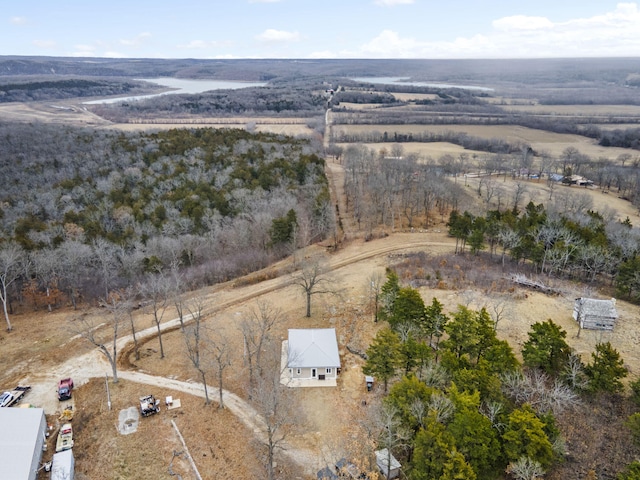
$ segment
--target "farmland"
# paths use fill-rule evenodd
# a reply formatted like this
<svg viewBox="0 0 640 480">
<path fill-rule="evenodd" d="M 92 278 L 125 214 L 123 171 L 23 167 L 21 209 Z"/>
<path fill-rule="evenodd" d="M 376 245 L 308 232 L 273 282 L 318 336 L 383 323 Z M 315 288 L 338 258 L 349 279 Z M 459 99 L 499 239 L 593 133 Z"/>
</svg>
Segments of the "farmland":
<svg viewBox="0 0 640 480">
<path fill-rule="evenodd" d="M 43 132 L 60 143 L 57 131 L 42 125 L 68 127 L 73 136 L 83 140 L 86 130 L 102 133 L 104 140 L 90 156 L 78 147 L 78 158 L 103 157 L 115 162 L 109 153 L 114 136 L 122 178 L 97 166 L 100 208 L 85 216 L 59 211 L 51 205 L 76 199 L 84 188 L 75 176 L 57 180 L 56 188 L 67 188 L 56 201 L 42 203 L 49 213 L 36 223 L 37 212 L 18 224 L 32 231 L 19 238 L 34 251 L 55 251 L 69 237 L 47 242 L 47 231 L 72 235 L 69 219 L 91 232 L 97 218 L 108 226 L 92 234 L 119 245 L 128 260 L 110 281 L 123 287 L 150 282 L 154 272 L 173 272 L 176 250 L 188 280 L 181 297 L 192 308 L 202 306 L 205 325 L 229 346 L 229 366 L 223 372 L 224 390 L 239 397 L 238 405 L 218 410 L 216 366 L 206 367 L 213 403 L 205 405 L 198 372 L 188 357 L 188 329 L 181 330 L 174 300 L 157 326 L 166 329 L 160 345 L 150 297 L 137 296 L 130 323 L 120 332 L 121 349 L 116 362 L 123 379 L 112 387 L 113 410 L 107 408 L 104 395 L 104 375 L 111 367 L 83 336 L 80 325 L 93 325 L 104 338 L 109 338 L 109 304 L 104 302 L 97 272 L 91 289 L 86 287 L 76 307 L 63 291 L 54 303 L 47 299 L 47 284 L 20 279 L 21 288 L 14 291 L 13 331 L 0 336 L 0 352 L 13 363 L 0 374 L 3 385 L 23 382 L 34 385 L 28 401 L 45 407 L 50 423 L 56 423 L 54 386 L 59 377 L 74 376 L 79 411 L 74 421 L 77 478 L 169 478 L 168 465 L 185 478 L 196 478 L 185 455 L 173 456 L 183 448 L 170 421 L 179 427 L 197 467 L 205 477 L 265 477 L 265 443 L 255 418 L 247 413 L 254 403 L 242 324 L 261 303 L 278 307 L 282 321 L 270 332 L 276 344 L 286 337 L 288 328 L 336 328 L 343 366 L 337 389 L 300 389 L 289 393 L 288 400 L 303 415 L 287 426 L 286 449 L 275 458 L 277 478 L 314 478 L 316 471 L 342 457 L 371 459 L 366 428 L 373 428 L 375 407 L 385 395 L 380 384 L 368 394 L 363 385 L 362 354 L 387 322 L 376 322 L 370 287 L 374 273 L 382 278 L 389 267 L 402 272 L 402 286 L 414 286 L 428 304 L 435 297 L 443 304 L 446 313 L 453 315 L 461 304 L 474 310 L 508 301 L 509 310 L 495 330 L 522 361 L 521 350 L 532 324 L 551 319 L 567 332 L 567 342 L 586 363 L 599 342 L 608 341 L 623 357 L 629 376 L 625 386 L 640 375 L 638 306 L 626 299 L 618 299 L 620 319 L 613 333 L 580 331 L 571 317 L 573 299 L 580 296 L 615 297 L 615 270 L 598 273 L 593 282 L 582 278 L 578 268 L 566 275 L 556 270 L 540 276 L 562 293 L 555 297 L 508 284 L 509 272 L 539 273 L 535 258 L 510 258 L 505 268 L 492 250 L 454 254 L 459 242 L 448 234 L 447 221 L 452 210 L 468 211 L 480 218 L 489 210 L 521 212 L 526 204 L 544 204 L 550 216 L 565 213 L 582 228 L 592 210 L 602 215 L 602 231 L 628 220 L 634 240 L 639 222 L 637 189 L 639 149 L 601 145 L 602 131 L 635 130 L 640 119 L 640 106 L 625 102 L 631 89 L 617 69 L 605 79 L 592 77 L 587 97 L 602 96 L 601 104 L 571 103 L 586 86 L 568 86 L 562 102 L 548 103 L 559 96 L 562 74 L 550 72 L 533 82 L 530 90 L 513 87 L 522 72 L 505 63 L 506 79 L 493 77 L 477 64 L 420 71 L 414 61 L 405 66 L 419 80 L 481 84 L 496 90 L 476 97 L 454 91 L 375 86 L 353 82 L 356 74 L 378 75 L 385 73 L 384 61 L 323 64 L 324 75 L 312 61 L 304 81 L 279 65 L 282 85 L 264 92 L 180 97 L 134 107 L 84 107 L 80 98 L 0 104 L 0 114 L 10 139 L 17 124 Z M 240 142 L 214 150 L 220 162 L 254 162 L 265 151 L 267 162 L 279 162 L 280 151 L 293 152 L 279 143 L 289 134 L 296 153 L 307 162 L 307 154 L 323 158 L 334 228 L 314 237 L 320 222 L 310 213 L 302 216 L 301 193 L 292 200 L 292 183 L 274 195 L 248 194 L 258 184 L 271 189 L 272 178 L 251 169 L 210 173 L 220 185 L 229 174 L 243 190 L 226 192 L 250 219 L 243 225 L 241 215 L 218 223 L 192 206 L 190 222 L 183 204 L 204 200 L 207 193 L 220 202 L 209 189 L 178 198 L 154 198 L 170 181 L 175 192 L 183 188 L 176 180 L 200 178 L 213 157 L 204 155 L 207 147 L 188 143 L 204 135 L 214 136 L 208 129 L 241 129 Z M 557 421 L 568 447 L 564 462 L 552 467 L 546 478 L 584 478 L 598 471 L 598 478 L 613 478 L 637 453 L 622 422 L 634 408 L 625 396 L 588 400 Z M 114 427 L 120 409 L 135 406 L 139 394 L 180 397 L 183 407 L 142 420 L 139 432 L 122 437 Z M 303 291 L 295 281 L 307 260 L 322 257 L 332 289 L 313 297 L 312 317 L 306 317 Z M 295 209 L 302 229 L 276 252 L 273 247 L 273 223 L 281 226 L 288 208 Z M 39 193 L 45 200 L 59 194 L 34 190 L 19 205 L 6 206 L 4 240 L 12 236 L 8 216 L 19 217 Z M 588 188 L 551 183 L 549 173 L 579 172 L 597 182 Z M 409 193 L 417 192 L 419 183 L 435 195 L 432 206 L 415 208 Z M 570 133 L 523 125 L 544 116 L 544 126 L 568 122 Z M 235 271 L 222 277 L 223 259 L 237 258 L 245 263 Z M 348 100 L 331 102 L 324 89 L 330 86 L 349 94 Z M 301 191 L 317 193 L 324 180 L 299 168 L 318 184 L 303 183 Z M 607 454 L 598 456 L 587 447 L 578 426 Z M 129 186 L 140 170 L 150 174 L 139 191 Z M 390 187 L 380 180 L 407 174 L 408 182 Z M 131 331 L 149 330 L 134 349 Z M 264 111 L 247 111 L 257 97 L 267 106 Z M 258 73 L 273 67 L 261 61 L 249 64 Z M 185 136 L 174 131 L 198 128 L 201 133 Z M 142 384 L 142 374 L 153 375 L 155 384 Z M 366 103 L 366 95 L 392 103 Z M 154 202 L 152 210 L 130 199 Z M 54 213 L 68 224 L 54 225 Z M 620 77 L 620 84 L 610 85 L 611 75 Z M 139 268 L 133 252 L 142 252 Z M 138 162 L 128 166 L 126 153 Z M 386 201 L 377 192 L 392 192 Z M 233 246 L 242 244 L 243 252 L 233 252 Z"/>
</svg>

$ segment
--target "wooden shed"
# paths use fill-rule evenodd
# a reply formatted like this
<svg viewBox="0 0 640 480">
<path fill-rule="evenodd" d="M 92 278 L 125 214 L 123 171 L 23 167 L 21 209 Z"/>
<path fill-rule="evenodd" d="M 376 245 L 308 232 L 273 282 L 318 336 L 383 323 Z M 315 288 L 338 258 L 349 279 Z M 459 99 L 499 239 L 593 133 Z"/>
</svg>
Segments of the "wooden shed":
<svg viewBox="0 0 640 480">
<path fill-rule="evenodd" d="M 616 299 L 605 300 L 586 298 L 576 298 L 574 305 L 573 318 L 579 323 L 580 328 L 598 330 L 613 331 L 618 315 L 615 307 L 616 303 Z"/>
<path fill-rule="evenodd" d="M 400 474 L 401 465 L 398 460 L 394 457 L 388 449 L 385 448 L 381 450 L 375 451 L 376 461 L 378 467 L 384 478 L 391 479 L 397 478 Z"/>
</svg>

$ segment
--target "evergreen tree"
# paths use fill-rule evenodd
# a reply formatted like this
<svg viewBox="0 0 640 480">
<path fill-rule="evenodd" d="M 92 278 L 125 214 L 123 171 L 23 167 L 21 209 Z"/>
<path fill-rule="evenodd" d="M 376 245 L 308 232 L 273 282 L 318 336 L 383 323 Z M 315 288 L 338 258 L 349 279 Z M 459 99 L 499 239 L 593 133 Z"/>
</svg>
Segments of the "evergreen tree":
<svg viewBox="0 0 640 480">
<path fill-rule="evenodd" d="M 385 394 L 387 392 L 388 386 L 388 381 L 395 376 L 400 364 L 399 349 L 401 344 L 400 337 L 388 327 L 380 330 L 367 350 L 367 359 L 362 370 L 365 375 L 371 375 L 383 382 Z"/>
<path fill-rule="evenodd" d="M 443 312 L 443 305 L 434 297 L 431 304 L 425 308 L 424 324 L 423 325 L 424 334 L 429 336 L 429 341 L 430 345 L 433 345 L 433 337 L 436 337 L 435 349 L 437 350 L 439 345 L 440 339 L 444 333 L 448 319 L 447 315 Z"/>
<path fill-rule="evenodd" d="M 568 363 L 571 352 L 569 345 L 565 342 L 566 332 L 559 326 L 549 319 L 545 322 L 538 322 L 532 325 L 532 329 L 529 333 L 529 338 L 523 346 L 522 352 L 524 363 L 527 367 L 538 368 L 549 374 L 555 375 L 561 372 Z"/>
<path fill-rule="evenodd" d="M 530 406 L 525 404 L 521 409 L 516 409 L 509 415 L 509 419 L 503 437 L 504 451 L 508 461 L 517 461 L 520 457 L 524 456 L 536 461 L 546 468 L 551 464 L 554 458 L 552 445 L 545 431 L 545 425 L 536 415 Z"/>
<path fill-rule="evenodd" d="M 616 349 L 611 346 L 610 342 L 596 344 L 595 352 L 592 352 L 592 362 L 586 365 L 584 369 L 585 373 L 589 380 L 589 390 L 593 392 L 603 392 L 618 393 L 623 391 L 624 387 L 620 380 L 628 375 L 628 372 L 624 366 L 624 363 Z"/>
<path fill-rule="evenodd" d="M 414 444 L 414 450 L 411 462 L 411 469 L 408 475 L 411 480 L 429 480 L 440 479 L 444 472 L 444 466 L 450 459 L 450 454 L 455 448 L 455 441 L 452 435 L 448 432 L 442 424 L 429 417 L 425 426 L 418 432 Z"/>
<path fill-rule="evenodd" d="M 380 298 L 381 304 L 381 310 L 380 312 L 382 319 L 388 319 L 392 314 L 396 298 L 400 289 L 399 280 L 397 273 L 390 269 L 387 269 L 387 281 L 382 285 Z"/>
<path fill-rule="evenodd" d="M 415 288 L 408 287 L 398 289 L 388 320 L 390 324 L 394 328 L 403 323 L 408 323 L 419 327 L 424 323 L 425 313 L 425 305 L 419 293 Z"/>
</svg>

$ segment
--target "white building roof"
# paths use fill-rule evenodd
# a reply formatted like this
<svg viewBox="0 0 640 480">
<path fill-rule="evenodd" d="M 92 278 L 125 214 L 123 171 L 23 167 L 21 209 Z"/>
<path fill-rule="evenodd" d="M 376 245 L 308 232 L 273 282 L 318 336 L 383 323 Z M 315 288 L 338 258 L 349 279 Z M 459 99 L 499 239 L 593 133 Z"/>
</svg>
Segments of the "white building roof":
<svg viewBox="0 0 640 480">
<path fill-rule="evenodd" d="M 38 444 L 38 437 L 45 432 L 40 430 L 44 422 L 44 410 L 40 408 L 24 408 L 6 407 L 0 409 L 0 456 L 0 479 L 26 479 L 35 478 L 35 472 L 31 471 L 35 448 Z"/>
<path fill-rule="evenodd" d="M 289 329 L 288 334 L 288 368 L 295 368 L 328 367 L 339 368 L 341 364 L 339 356 L 338 347 L 335 330 L 333 327 L 328 329 Z"/>
<path fill-rule="evenodd" d="M 389 454 L 388 449 L 385 448 L 381 450 L 375 451 L 376 458 L 376 462 L 378 466 L 385 475 L 388 471 L 387 464 L 389 460 L 390 466 L 390 470 L 393 470 L 401 468 L 401 464 L 399 462 L 394 456 Z"/>
</svg>

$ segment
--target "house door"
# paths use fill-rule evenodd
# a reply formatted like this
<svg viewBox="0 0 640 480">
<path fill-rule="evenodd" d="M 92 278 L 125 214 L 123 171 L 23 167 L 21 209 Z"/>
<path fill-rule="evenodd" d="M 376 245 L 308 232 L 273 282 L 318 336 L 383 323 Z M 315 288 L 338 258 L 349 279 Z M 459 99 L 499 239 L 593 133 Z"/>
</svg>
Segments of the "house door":
<svg viewBox="0 0 640 480">
<path fill-rule="evenodd" d="M 311 371 L 311 376 L 312 378 L 316 378 L 317 374 L 317 370 L 316 368 L 312 368 Z"/>
</svg>

